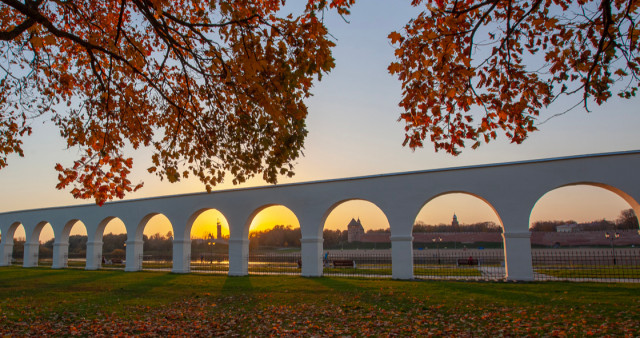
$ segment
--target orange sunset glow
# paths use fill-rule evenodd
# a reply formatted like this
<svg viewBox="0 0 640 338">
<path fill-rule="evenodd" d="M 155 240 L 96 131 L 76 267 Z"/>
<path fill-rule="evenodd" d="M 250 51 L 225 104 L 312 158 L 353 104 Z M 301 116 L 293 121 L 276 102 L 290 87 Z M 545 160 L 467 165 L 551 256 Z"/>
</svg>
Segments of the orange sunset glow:
<svg viewBox="0 0 640 338">
<path fill-rule="evenodd" d="M 291 210 L 284 206 L 278 205 L 266 208 L 258 213 L 251 222 L 249 233 L 256 231 L 262 231 L 270 229 L 277 225 L 291 226 L 293 228 L 299 228 L 300 226 L 298 219 Z"/>
<path fill-rule="evenodd" d="M 229 228 L 227 220 L 221 212 L 215 209 L 210 209 L 200 214 L 196 219 L 192 227 L 191 232 L 191 239 L 207 239 L 211 233 L 215 238 L 217 231 L 217 222 L 219 221 L 221 224 L 221 232 L 223 238 L 229 236 Z"/>
</svg>

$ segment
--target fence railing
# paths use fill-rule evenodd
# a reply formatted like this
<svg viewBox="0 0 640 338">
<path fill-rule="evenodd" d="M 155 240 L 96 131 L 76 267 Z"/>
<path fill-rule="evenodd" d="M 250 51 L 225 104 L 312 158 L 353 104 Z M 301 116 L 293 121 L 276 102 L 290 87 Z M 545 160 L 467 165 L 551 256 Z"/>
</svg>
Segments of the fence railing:
<svg viewBox="0 0 640 338">
<path fill-rule="evenodd" d="M 391 255 L 390 250 L 345 250 L 347 251 L 327 252 L 323 258 L 323 274 L 326 276 L 340 276 L 363 277 L 378 277 L 382 278 L 391 277 L 392 272 L 391 261 Z"/>
<path fill-rule="evenodd" d="M 141 270 L 171 271 L 173 264 L 173 257 L 166 255 L 140 255 L 139 260 L 141 263 Z"/>
<path fill-rule="evenodd" d="M 229 270 L 229 259 L 228 254 L 221 254 L 215 253 L 213 254 L 203 255 L 203 254 L 198 257 L 190 257 L 195 259 L 190 260 L 190 268 L 191 272 L 204 273 L 227 274 Z"/>
<path fill-rule="evenodd" d="M 534 279 L 541 281 L 583 281 L 606 282 L 640 282 L 640 248 L 619 248 L 615 249 L 605 248 L 573 248 L 569 249 L 532 249 L 532 261 L 534 272 Z"/>
<path fill-rule="evenodd" d="M 9 256 L 8 254 L 8 261 L 10 265 L 21 266 L 23 266 L 23 258 L 22 256 L 18 257 L 10 254 Z"/>
<path fill-rule="evenodd" d="M 617 248 L 556 248 L 532 249 L 533 280 L 542 281 L 640 282 L 640 248 Z M 413 258 L 414 278 L 427 279 L 501 280 L 505 278 L 505 266 L 504 251 L 500 249 L 428 249 L 414 251 Z M 342 276 L 384 278 L 392 276 L 392 263 L 391 250 L 386 249 L 380 250 L 327 250 L 323 256 L 322 263 L 324 276 Z M 247 263 L 249 274 L 275 274 L 300 275 L 302 263 L 300 251 L 290 252 L 256 251 L 249 254 Z M 229 254 L 214 253 L 207 255 L 201 255 L 190 261 L 192 272 L 226 274 L 229 270 Z M 142 269 L 170 271 L 173 265 L 171 256 L 140 255 L 137 259 Z M 125 267 L 124 258 L 105 256 L 101 267 L 108 269 Z M 84 255 L 76 257 L 69 255 L 65 257 L 67 267 L 84 268 L 86 263 Z M 51 258 L 39 258 L 37 266 L 52 266 Z M 21 258 L 8 256 L 12 265 L 24 265 Z"/>
<path fill-rule="evenodd" d="M 120 256 L 115 256 L 107 254 L 103 254 L 96 258 L 101 261 L 101 267 L 104 269 L 124 269 L 126 264 L 126 261 L 124 257 Z"/>
<path fill-rule="evenodd" d="M 38 258 L 36 255 L 37 261 L 37 266 L 40 267 L 51 267 L 53 262 L 52 258 Z"/>
<path fill-rule="evenodd" d="M 502 249 L 472 249 L 468 250 L 462 249 L 431 249 L 414 251 L 414 277 L 422 279 L 453 279 L 476 280 L 501 280 L 505 278 L 505 267 L 504 254 Z"/>
<path fill-rule="evenodd" d="M 269 252 L 250 252 L 248 259 L 248 270 L 249 274 L 276 274 L 299 275 L 301 271 L 301 264 L 302 264 L 300 252 L 279 253 Z"/>
</svg>

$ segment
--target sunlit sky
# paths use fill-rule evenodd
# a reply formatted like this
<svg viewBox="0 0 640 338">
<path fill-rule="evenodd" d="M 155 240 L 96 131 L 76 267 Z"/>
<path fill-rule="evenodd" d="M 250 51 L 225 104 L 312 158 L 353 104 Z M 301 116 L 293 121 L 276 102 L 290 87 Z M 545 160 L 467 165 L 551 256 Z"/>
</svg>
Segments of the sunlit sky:
<svg viewBox="0 0 640 338">
<path fill-rule="evenodd" d="M 304 156 L 297 161 L 294 178 L 281 178 L 279 183 L 287 183 L 398 172 L 504 162 L 584 154 L 640 149 L 640 116 L 637 112 L 638 99 L 624 100 L 614 97 L 604 106 L 591 105 L 592 111 L 588 113 L 581 109 L 573 110 L 544 124 L 521 145 L 511 144 L 502 137 L 476 150 L 466 150 L 456 157 L 442 153 L 435 153 L 430 145 L 415 152 L 401 146 L 404 139 L 403 125 L 397 121 L 401 111 L 397 105 L 401 94 L 400 83 L 386 71 L 395 51 L 386 36 L 392 31 L 400 29 L 417 11 L 406 1 L 367 0 L 358 2 L 347 22 L 334 15 L 325 16 L 325 21 L 337 45 L 334 52 L 337 67 L 314 86 L 314 96 L 307 100 L 309 111 L 307 122 L 309 134 L 305 142 Z M 33 122 L 33 135 L 24 139 L 24 158 L 10 155 L 7 168 L 0 170 L 0 185 L 3 191 L 0 206 L 0 212 L 85 203 L 90 201 L 74 200 L 68 190 L 56 191 L 57 174 L 53 169 L 56 163 L 71 164 L 78 153 L 75 149 L 67 150 L 56 128 L 44 119 Z M 614 219 L 629 205 L 614 194 L 599 188 L 583 187 L 567 187 L 549 193 L 540 199 L 532 211 L 531 220 L 556 219 L 583 221 L 606 218 Z M 427 204 L 418 217 L 422 222 L 434 224 L 450 223 L 454 211 L 461 223 L 498 220 L 490 208 L 477 199 L 463 195 L 442 196 Z M 205 191 L 200 181 L 191 179 L 174 184 L 159 180 L 145 171 L 150 165 L 150 151 L 142 149 L 130 152 L 135 161 L 132 182 L 145 181 L 144 188 L 128 196 L 129 199 Z M 359 201 L 339 206 L 327 219 L 326 228 L 345 228 L 351 218 L 360 218 L 366 229 L 387 228 L 386 216 L 373 204 Z M 297 219 L 287 208 L 268 208 L 256 217 L 251 229 L 262 229 L 270 224 L 297 225 Z M 194 226 L 192 237 L 214 232 L 217 218 L 226 226 L 225 216 L 210 212 L 201 216 Z M 574 105 L 580 97 L 557 101 L 539 117 L 540 122 Z M 165 234 L 172 229 L 167 221 L 154 220 L 145 228 L 145 234 Z M 260 178 L 244 183 L 242 187 L 266 185 Z M 83 225 L 75 225 L 71 233 L 86 233 Z M 45 229 L 41 235 L 41 241 L 51 238 L 52 233 Z M 234 187 L 229 179 L 217 188 L 226 189 Z M 113 227 L 117 230 L 106 229 L 105 233 L 123 231 L 124 227 Z M 24 231 L 18 230 L 15 237 L 24 236 Z M 288 6 L 300 6 L 302 2 L 293 4 Z"/>
</svg>

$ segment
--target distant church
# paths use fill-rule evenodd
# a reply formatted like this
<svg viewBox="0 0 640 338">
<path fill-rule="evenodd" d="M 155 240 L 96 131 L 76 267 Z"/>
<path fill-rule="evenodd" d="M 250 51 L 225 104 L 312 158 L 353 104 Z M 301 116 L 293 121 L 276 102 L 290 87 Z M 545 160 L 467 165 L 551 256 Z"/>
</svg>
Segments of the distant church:
<svg viewBox="0 0 640 338">
<path fill-rule="evenodd" d="M 455 232 L 459 232 L 460 230 L 459 223 L 456 215 L 454 212 L 452 223 L 452 230 Z"/>
<path fill-rule="evenodd" d="M 354 242 L 361 242 L 365 234 L 364 229 L 359 218 L 358 218 L 357 222 L 353 217 L 347 227 L 348 233 L 348 241 L 349 243 Z"/>
<path fill-rule="evenodd" d="M 222 237 L 222 225 L 219 219 L 217 221 L 217 235 L 215 239 L 213 239 L 213 242 L 217 244 L 228 244 L 228 241 Z"/>
</svg>

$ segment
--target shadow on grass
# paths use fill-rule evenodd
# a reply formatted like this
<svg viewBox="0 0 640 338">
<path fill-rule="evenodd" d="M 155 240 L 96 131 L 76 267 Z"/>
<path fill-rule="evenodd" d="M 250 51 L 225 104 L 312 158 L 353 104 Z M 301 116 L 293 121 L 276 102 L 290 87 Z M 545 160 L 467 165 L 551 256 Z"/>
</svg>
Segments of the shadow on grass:
<svg viewBox="0 0 640 338">
<path fill-rule="evenodd" d="M 335 291 L 344 292 L 358 291 L 359 287 L 353 284 L 339 278 L 331 277 L 309 277 L 308 280 L 315 282 Z"/>
<path fill-rule="evenodd" d="M 5 286 L 14 285 L 19 286 L 25 283 L 34 283 L 39 285 L 44 288 L 74 289 L 78 289 L 79 285 L 95 282 L 99 280 L 112 277 L 114 274 L 105 274 L 87 273 L 83 270 L 50 269 L 45 267 L 29 268 L 23 268 L 19 267 L 15 268 L 0 269 L 3 276 L 3 282 Z"/>
<path fill-rule="evenodd" d="M 5 278 L 13 283 L 21 281 L 38 280 L 48 277 L 59 275 L 59 271 L 54 270 L 47 268 L 26 268 L 13 266 L 9 266 L 0 268 L 0 273 L 2 273 Z"/>
<path fill-rule="evenodd" d="M 180 275 L 169 273 L 159 273 L 137 272 L 121 272 L 127 275 L 132 275 L 136 277 L 136 282 L 129 283 L 124 286 L 123 290 L 130 292 L 134 292 L 139 295 L 143 295 L 157 288 L 162 287 L 166 287 L 172 280 L 176 279 Z"/>
<path fill-rule="evenodd" d="M 525 283 L 526 288 L 518 283 L 489 283 L 483 282 L 473 283 L 451 282 L 449 283 L 440 283 L 438 287 L 444 293 L 456 294 L 464 297 L 499 301 L 505 303 L 511 303 L 543 305 L 549 305 L 555 302 L 562 305 L 572 304 L 577 305 L 589 305 L 582 299 L 585 294 L 591 294 L 588 298 L 592 301 L 598 298 L 598 294 L 607 295 L 602 297 L 600 304 L 608 304 L 613 305 L 617 302 L 624 302 L 634 297 L 638 290 L 637 285 L 621 285 L 623 292 L 618 289 L 614 300 L 606 284 L 555 283 L 551 282 L 539 283 Z"/>
<path fill-rule="evenodd" d="M 254 290 L 253 286 L 251 282 L 251 276 L 227 276 L 222 287 L 221 292 L 223 294 L 236 294 L 240 293 L 249 294 L 253 294 Z"/>
</svg>

